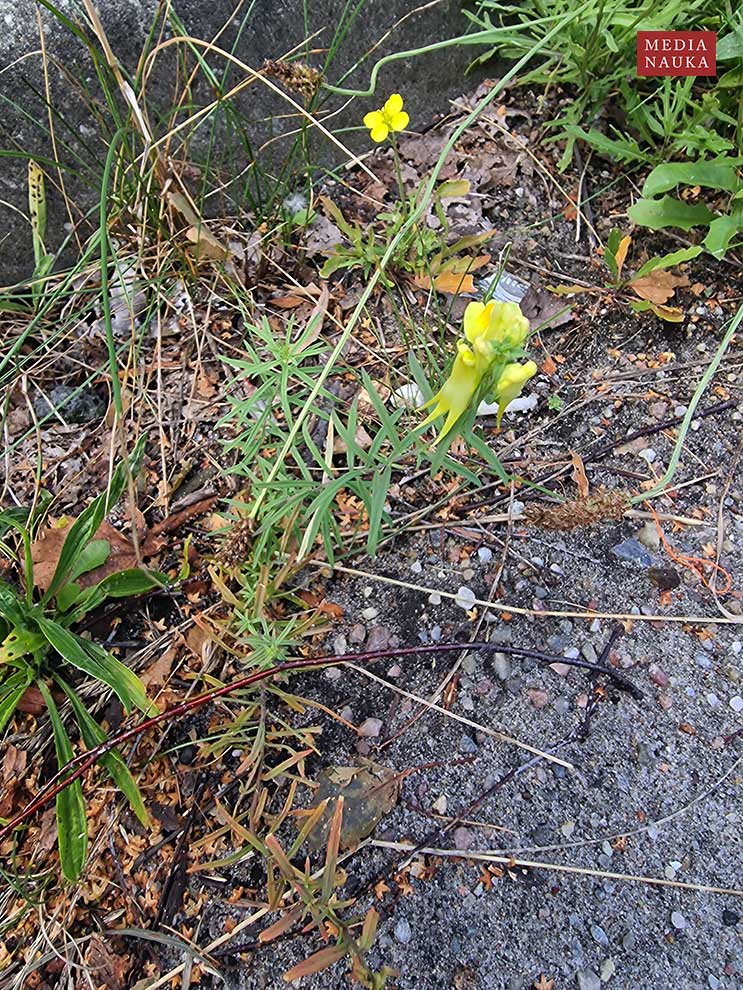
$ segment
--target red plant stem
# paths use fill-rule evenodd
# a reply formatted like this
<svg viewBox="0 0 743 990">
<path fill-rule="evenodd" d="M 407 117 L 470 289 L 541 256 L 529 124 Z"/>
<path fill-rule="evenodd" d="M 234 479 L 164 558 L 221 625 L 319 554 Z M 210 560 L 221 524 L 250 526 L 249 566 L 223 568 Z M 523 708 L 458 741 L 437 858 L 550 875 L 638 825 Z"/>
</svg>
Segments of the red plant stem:
<svg viewBox="0 0 743 990">
<path fill-rule="evenodd" d="M 0 829 L 0 842 L 8 836 L 29 817 L 48 803 L 95 764 L 102 755 L 156 726 L 193 711 L 208 703 L 278 674 L 294 671 L 346 663 L 370 662 L 391 657 L 402 657 L 411 655 L 481 650 L 505 653 L 530 658 L 546 664 L 561 663 L 604 674 L 616 682 L 617 686 L 639 699 L 643 697 L 642 693 L 632 682 L 610 667 L 577 658 L 573 659 L 544 653 L 526 648 L 513 647 L 487 642 L 467 642 L 463 643 L 441 643 L 340 655 L 327 655 L 284 662 L 267 669 L 255 671 L 235 681 L 173 706 L 116 735 L 90 750 L 79 754 L 58 771 L 26 806 Z"/>
</svg>

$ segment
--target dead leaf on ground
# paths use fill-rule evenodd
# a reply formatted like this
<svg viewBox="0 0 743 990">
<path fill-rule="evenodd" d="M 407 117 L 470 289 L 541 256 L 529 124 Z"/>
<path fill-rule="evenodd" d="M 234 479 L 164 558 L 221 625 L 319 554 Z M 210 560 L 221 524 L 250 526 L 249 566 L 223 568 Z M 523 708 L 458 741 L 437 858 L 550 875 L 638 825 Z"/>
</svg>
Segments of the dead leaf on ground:
<svg viewBox="0 0 743 990">
<path fill-rule="evenodd" d="M 87 968 L 90 972 L 95 986 L 104 986 L 110 990 L 123 990 L 126 984 L 126 976 L 129 965 L 128 957 L 123 957 L 114 953 L 107 941 L 94 933 L 90 938 L 85 953 L 84 960 Z"/>
<path fill-rule="evenodd" d="M 571 452 L 571 460 L 573 467 L 571 476 L 578 488 L 579 497 L 584 499 L 588 497 L 589 491 L 589 485 L 582 459 L 576 452 Z"/>
<path fill-rule="evenodd" d="M 474 293 L 475 289 L 473 276 L 469 274 L 461 274 L 450 271 L 446 271 L 434 277 L 433 283 L 429 275 L 415 277 L 414 283 L 417 287 L 426 290 L 430 290 L 432 286 L 439 292 L 452 294 L 463 293 Z"/>
<path fill-rule="evenodd" d="M 331 766 L 321 773 L 312 808 L 314 809 L 327 800 L 326 808 L 307 840 L 310 849 L 315 851 L 325 847 L 331 819 L 336 805 L 336 798 L 343 796 L 344 802 L 340 844 L 343 849 L 353 848 L 372 832 L 377 824 L 395 805 L 398 799 L 400 778 L 394 770 L 369 761 L 363 766 Z"/>
<path fill-rule="evenodd" d="M 94 540 L 107 540 L 110 548 L 108 557 L 103 564 L 76 578 L 82 589 L 96 584 L 111 574 L 132 568 L 137 566 L 136 556 L 131 542 L 108 522 L 104 520 L 94 535 Z M 41 591 L 45 591 L 50 585 L 57 567 L 64 543 L 74 521 L 73 519 L 61 526 L 51 526 L 44 530 L 30 548 L 34 567 L 34 582 Z"/>
<path fill-rule="evenodd" d="M 684 275 L 678 276 L 667 270 L 657 270 L 630 283 L 630 288 L 641 298 L 660 306 L 667 302 L 673 295 L 677 287 L 689 285 L 689 278 Z"/>
</svg>

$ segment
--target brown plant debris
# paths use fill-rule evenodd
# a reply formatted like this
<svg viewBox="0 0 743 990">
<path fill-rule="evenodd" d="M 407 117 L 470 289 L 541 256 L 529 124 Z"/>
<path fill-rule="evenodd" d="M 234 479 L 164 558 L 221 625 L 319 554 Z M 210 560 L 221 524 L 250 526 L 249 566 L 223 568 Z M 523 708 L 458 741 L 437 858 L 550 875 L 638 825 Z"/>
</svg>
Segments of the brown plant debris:
<svg viewBox="0 0 743 990">
<path fill-rule="evenodd" d="M 623 492 L 614 491 L 601 493 L 582 499 L 571 500 L 555 505 L 535 505 L 527 506 L 524 511 L 524 518 L 529 524 L 552 530 L 570 530 L 611 520 L 620 520 L 630 507 L 629 496 Z"/>
<path fill-rule="evenodd" d="M 273 60 L 267 59 L 263 65 L 263 70 L 266 75 L 274 77 L 290 91 L 299 93 L 307 100 L 311 99 L 314 95 L 322 80 L 322 73 L 301 62 L 290 62 L 283 60 Z"/>
</svg>

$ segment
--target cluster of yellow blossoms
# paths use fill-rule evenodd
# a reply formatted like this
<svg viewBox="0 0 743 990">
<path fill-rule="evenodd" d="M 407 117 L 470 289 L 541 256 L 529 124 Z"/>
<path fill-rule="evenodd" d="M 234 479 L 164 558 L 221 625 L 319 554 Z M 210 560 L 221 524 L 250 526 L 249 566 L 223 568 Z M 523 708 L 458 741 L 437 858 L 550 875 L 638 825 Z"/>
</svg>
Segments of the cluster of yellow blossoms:
<svg viewBox="0 0 743 990">
<path fill-rule="evenodd" d="M 518 362 L 511 359 L 521 354 L 529 329 L 529 324 L 516 303 L 491 301 L 485 304 L 478 302 L 471 302 L 465 310 L 463 326 L 466 341 L 457 342 L 458 352 L 450 375 L 441 389 L 423 408 L 434 406 L 431 412 L 421 426 L 425 427 L 445 413 L 447 418 L 436 442 L 443 438 L 469 406 L 485 376 L 492 375 L 494 397 L 498 404 L 497 423 L 499 427 L 505 407 L 519 395 L 525 383 L 535 375 L 537 367 L 534 361 Z"/>
</svg>

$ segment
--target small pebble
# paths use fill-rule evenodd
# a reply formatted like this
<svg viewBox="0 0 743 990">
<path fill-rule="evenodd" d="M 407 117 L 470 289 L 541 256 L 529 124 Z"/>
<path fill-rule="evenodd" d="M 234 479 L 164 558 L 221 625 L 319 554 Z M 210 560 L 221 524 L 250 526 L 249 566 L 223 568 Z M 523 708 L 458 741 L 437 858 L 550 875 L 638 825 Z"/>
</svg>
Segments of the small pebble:
<svg viewBox="0 0 743 990">
<path fill-rule="evenodd" d="M 612 958 L 608 958 L 601 964 L 600 975 L 601 981 L 605 983 L 609 981 L 616 971 L 616 966 Z"/>
<path fill-rule="evenodd" d="M 728 908 L 724 908 L 722 915 L 722 920 L 724 925 L 730 927 L 734 927 L 739 924 L 741 916 L 740 914 Z"/>
<path fill-rule="evenodd" d="M 473 754 L 478 752 L 478 747 L 474 740 L 468 734 L 463 734 L 460 740 L 460 744 L 459 748 L 462 753 Z"/>
<path fill-rule="evenodd" d="M 608 936 L 601 926 L 597 925 L 593 925 L 590 929 L 591 935 L 596 942 L 603 946 L 608 948 L 609 944 Z"/>
<path fill-rule="evenodd" d="M 682 914 L 678 911 L 674 911 L 671 915 L 671 925 L 678 930 L 684 930 L 686 927 L 686 920 Z"/>
<path fill-rule="evenodd" d="M 369 717 L 358 728 L 358 734 L 365 738 L 375 738 L 379 736 L 382 728 L 382 720 L 377 718 Z"/>
<path fill-rule="evenodd" d="M 654 522 L 646 522 L 637 535 L 637 539 L 647 548 L 654 551 L 659 549 L 660 543 L 660 538 L 657 527 Z"/>
<path fill-rule="evenodd" d="M 330 667 L 325 669 L 324 673 L 324 677 L 329 681 L 333 682 L 338 680 L 341 678 L 342 674 L 341 670 L 337 667 Z"/>
<path fill-rule="evenodd" d="M 663 688 L 667 687 L 669 683 L 669 677 L 657 664 L 651 664 L 648 670 L 648 674 L 653 683 Z"/>
<path fill-rule="evenodd" d="M 715 975 L 709 973 L 707 982 L 710 990 L 720 990 L 721 984 L 719 980 Z"/>
<path fill-rule="evenodd" d="M 649 464 L 653 463 L 657 457 L 657 452 L 652 448 L 646 448 L 639 452 L 641 453 L 638 455 Z"/>
<path fill-rule="evenodd" d="M 472 830 L 462 826 L 456 829 L 453 835 L 454 845 L 456 849 L 464 851 L 470 849 L 474 842 L 474 834 Z"/>
<path fill-rule="evenodd" d="M 411 927 L 406 918 L 402 917 L 396 922 L 395 929 L 395 936 L 398 941 L 403 944 L 406 944 L 410 942 L 412 938 L 412 932 Z"/>
<path fill-rule="evenodd" d="M 371 620 L 377 617 L 379 613 L 377 607 L 370 606 L 362 610 L 361 614 L 363 618 L 367 620 Z"/>
<path fill-rule="evenodd" d="M 479 558 L 481 562 L 485 563 L 489 563 L 492 559 L 493 555 L 491 550 L 487 547 L 480 547 L 477 552 Z"/>
<path fill-rule="evenodd" d="M 358 623 L 351 628 L 349 635 L 350 643 L 359 644 L 363 643 L 366 637 L 366 629 L 362 624 Z"/>
<path fill-rule="evenodd" d="M 579 990 L 601 990 L 601 982 L 599 977 L 593 970 L 587 969 L 582 969 L 577 972 L 577 980 Z"/>
<path fill-rule="evenodd" d="M 511 675 L 512 667 L 509 657 L 502 653 L 495 653 L 493 660 L 493 668 L 495 673 L 499 680 L 504 681 L 508 680 Z"/>
<path fill-rule="evenodd" d="M 526 692 L 533 706 L 538 709 L 544 708 L 549 703 L 549 696 L 547 692 L 541 689 L 529 688 Z"/>
<path fill-rule="evenodd" d="M 652 558 L 646 549 L 640 544 L 638 540 L 632 538 L 623 541 L 613 547 L 611 552 L 615 556 L 620 559 L 637 565 L 643 568 L 651 567 L 652 562 Z"/>
<path fill-rule="evenodd" d="M 729 704 L 731 708 L 734 712 L 739 713 L 743 712 L 743 697 L 736 695 L 730 699 Z"/>
<path fill-rule="evenodd" d="M 368 630 L 368 636 L 366 644 L 366 649 L 370 651 L 384 650 L 388 647 L 390 635 L 389 629 L 384 626 L 374 626 Z"/>
<path fill-rule="evenodd" d="M 434 592 L 429 595 L 428 600 L 430 604 L 435 605 L 439 605 L 441 602 L 441 596 L 438 592 Z"/>
<path fill-rule="evenodd" d="M 467 586 L 463 585 L 459 587 L 456 597 L 454 600 L 456 605 L 467 611 L 471 610 L 474 606 L 476 597 L 472 589 Z"/>
<path fill-rule="evenodd" d="M 416 574 L 420 574 L 423 568 L 419 561 L 415 561 L 411 566 L 411 571 Z"/>
</svg>

